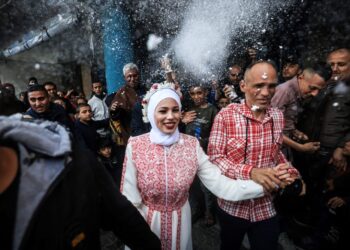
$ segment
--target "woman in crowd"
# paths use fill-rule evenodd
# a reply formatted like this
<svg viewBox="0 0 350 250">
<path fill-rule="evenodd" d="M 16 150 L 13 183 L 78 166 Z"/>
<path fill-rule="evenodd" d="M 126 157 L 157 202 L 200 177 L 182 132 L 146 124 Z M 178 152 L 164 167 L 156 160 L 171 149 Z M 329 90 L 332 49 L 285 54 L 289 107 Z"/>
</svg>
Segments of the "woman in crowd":
<svg viewBox="0 0 350 250">
<path fill-rule="evenodd" d="M 194 137 L 179 133 L 178 126 L 181 114 L 181 104 L 179 91 L 175 89 L 175 85 L 168 83 L 163 84 L 154 84 L 143 100 L 144 121 L 149 120 L 152 127 L 150 133 L 130 138 L 127 147 L 122 176 L 121 191 L 138 209 L 150 226 L 153 232 L 160 237 L 163 249 L 192 249 L 191 230 L 191 214 L 188 199 L 188 192 L 196 173 L 204 185 L 216 196 L 229 200 L 235 201 L 259 197 L 264 195 L 264 189 L 253 181 L 233 180 L 223 176 L 218 168 L 210 162 L 200 146 L 198 140 Z M 285 168 L 281 167 L 275 170 L 280 180 L 286 181 L 290 178 Z"/>
</svg>

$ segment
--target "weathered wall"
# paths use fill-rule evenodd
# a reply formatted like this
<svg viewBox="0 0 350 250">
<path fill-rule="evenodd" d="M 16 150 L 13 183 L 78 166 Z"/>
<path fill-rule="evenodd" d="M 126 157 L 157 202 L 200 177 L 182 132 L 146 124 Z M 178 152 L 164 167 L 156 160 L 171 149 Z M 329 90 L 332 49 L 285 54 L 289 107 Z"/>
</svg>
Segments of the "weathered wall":
<svg viewBox="0 0 350 250">
<path fill-rule="evenodd" d="M 56 36 L 51 40 L 29 50 L 0 61 L 0 79 L 3 83 L 8 82 L 13 83 L 16 87 L 17 94 L 21 91 L 26 90 L 26 86 L 29 78 L 32 76 L 36 77 L 41 84 L 47 81 L 55 82 L 60 89 L 72 87 L 82 89 L 82 79 L 91 83 L 91 76 L 90 79 L 85 75 L 83 78 L 80 65 L 84 65 L 84 68 L 90 67 L 90 51 L 89 44 L 86 37 L 81 33 L 83 32 L 76 27 L 67 31 L 63 34 Z"/>
</svg>

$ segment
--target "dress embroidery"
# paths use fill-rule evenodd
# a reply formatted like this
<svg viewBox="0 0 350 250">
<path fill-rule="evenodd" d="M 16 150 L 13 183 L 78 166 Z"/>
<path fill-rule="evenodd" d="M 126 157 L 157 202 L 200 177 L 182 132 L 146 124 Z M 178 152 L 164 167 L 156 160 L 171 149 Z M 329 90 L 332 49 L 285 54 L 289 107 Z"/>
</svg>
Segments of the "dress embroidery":
<svg viewBox="0 0 350 250">
<path fill-rule="evenodd" d="M 186 135 L 181 135 L 180 142 L 173 145 L 167 148 L 160 145 L 152 144 L 149 139 L 149 134 L 145 134 L 131 139 L 132 151 L 137 153 L 132 153 L 132 158 L 137 170 L 137 181 L 143 203 L 149 207 L 147 217 L 147 221 L 150 225 L 152 221 L 153 212 L 157 211 L 161 212 L 161 233 L 160 237 L 162 242 L 162 249 L 172 249 L 172 212 L 177 211 L 178 218 L 176 231 L 176 249 L 180 249 L 181 217 L 181 209 L 187 200 L 189 190 L 197 171 L 198 165 L 196 153 L 196 139 Z"/>
</svg>

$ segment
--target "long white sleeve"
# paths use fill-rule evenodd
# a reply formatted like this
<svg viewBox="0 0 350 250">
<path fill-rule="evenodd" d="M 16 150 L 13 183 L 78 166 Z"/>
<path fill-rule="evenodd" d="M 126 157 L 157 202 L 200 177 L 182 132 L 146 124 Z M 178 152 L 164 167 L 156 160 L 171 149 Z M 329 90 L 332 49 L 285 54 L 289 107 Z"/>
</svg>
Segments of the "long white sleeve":
<svg viewBox="0 0 350 250">
<path fill-rule="evenodd" d="M 142 209 L 143 204 L 140 192 L 137 186 L 137 170 L 132 160 L 132 149 L 131 144 L 128 144 L 126 150 L 126 151 L 123 168 L 123 180 L 121 184 L 121 193 L 126 196 L 129 201 L 134 204 L 135 207 L 139 210 L 142 215 L 144 215 Z"/>
<path fill-rule="evenodd" d="M 264 196 L 264 191 L 262 186 L 258 184 L 251 180 L 237 180 L 231 179 L 223 175 L 218 167 L 210 162 L 208 157 L 198 143 L 196 147 L 197 153 L 198 165 L 199 165 L 197 174 L 200 179 L 207 189 L 212 192 L 216 196 L 225 200 L 236 201 L 250 199 Z"/>
</svg>

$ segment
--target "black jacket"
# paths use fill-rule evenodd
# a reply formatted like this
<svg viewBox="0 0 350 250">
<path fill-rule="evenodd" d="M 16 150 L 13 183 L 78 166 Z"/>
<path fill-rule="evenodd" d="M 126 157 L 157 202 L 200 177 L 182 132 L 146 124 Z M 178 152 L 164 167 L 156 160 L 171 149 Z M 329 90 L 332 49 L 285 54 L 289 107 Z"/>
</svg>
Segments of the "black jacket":
<svg viewBox="0 0 350 250">
<path fill-rule="evenodd" d="M 5 221 L 12 237 L 5 245 L 10 245 L 11 250 L 39 250 L 100 249 L 100 229 L 111 230 L 123 241 L 133 249 L 161 249 L 160 242 L 156 235 L 152 233 L 147 223 L 134 206 L 122 195 L 105 169 L 90 151 L 72 146 L 69 133 L 63 127 L 56 123 L 35 120 L 31 121 L 23 121 L 20 114 L 9 117 L 0 116 L 0 145 L 12 145 L 18 156 L 18 167 L 17 176 L 8 189 L 7 195 L 0 200 L 3 204 L 10 203 L 11 210 L 2 210 L 9 219 Z M 0 250 L 6 250 L 3 245 L 0 241 Z M 0 227 L 3 231 L 2 225 L 0 221 Z"/>
<path fill-rule="evenodd" d="M 300 115 L 297 128 L 309 135 L 310 141 L 321 141 L 321 146 L 334 149 L 338 147 L 343 147 L 345 143 L 350 140 L 350 87 L 349 82 L 332 82 L 315 97 L 307 101 L 303 106 L 304 110 L 302 114 Z"/>
<path fill-rule="evenodd" d="M 33 118 L 35 119 L 39 119 L 57 122 L 66 127 L 72 130 L 74 126 L 72 121 L 69 118 L 64 108 L 59 105 L 54 103 L 50 103 L 47 111 L 43 113 L 39 113 L 35 112 L 31 107 L 25 114 L 29 115 Z"/>
<path fill-rule="evenodd" d="M 321 103 L 320 107 L 322 112 L 320 117 L 322 126 L 321 127 L 319 139 L 322 144 L 327 147 L 343 147 L 345 144 L 345 142 L 350 140 L 350 85 L 343 82 L 339 82 L 328 85 L 328 89 L 329 93 L 325 97 L 324 104 Z"/>
<path fill-rule="evenodd" d="M 160 243 L 158 238 L 151 232 L 149 227 L 137 210 L 119 191 L 106 171 L 91 154 L 89 151 L 76 149 L 72 160 L 54 182 L 35 212 L 23 238 L 20 249 L 53 250 L 56 249 L 100 249 L 99 229 L 111 230 L 124 242 L 133 249 L 160 249 Z"/>
<path fill-rule="evenodd" d="M 96 154 L 98 149 L 98 140 L 100 137 L 98 133 L 97 132 L 98 129 L 103 128 L 107 128 L 109 124 L 109 119 L 103 119 L 105 120 L 100 120 L 98 121 L 92 120 L 87 124 L 83 123 L 79 120 L 76 120 L 74 125 L 74 133 L 76 142 L 81 146 L 81 147 L 90 149 L 90 150 Z"/>
</svg>

